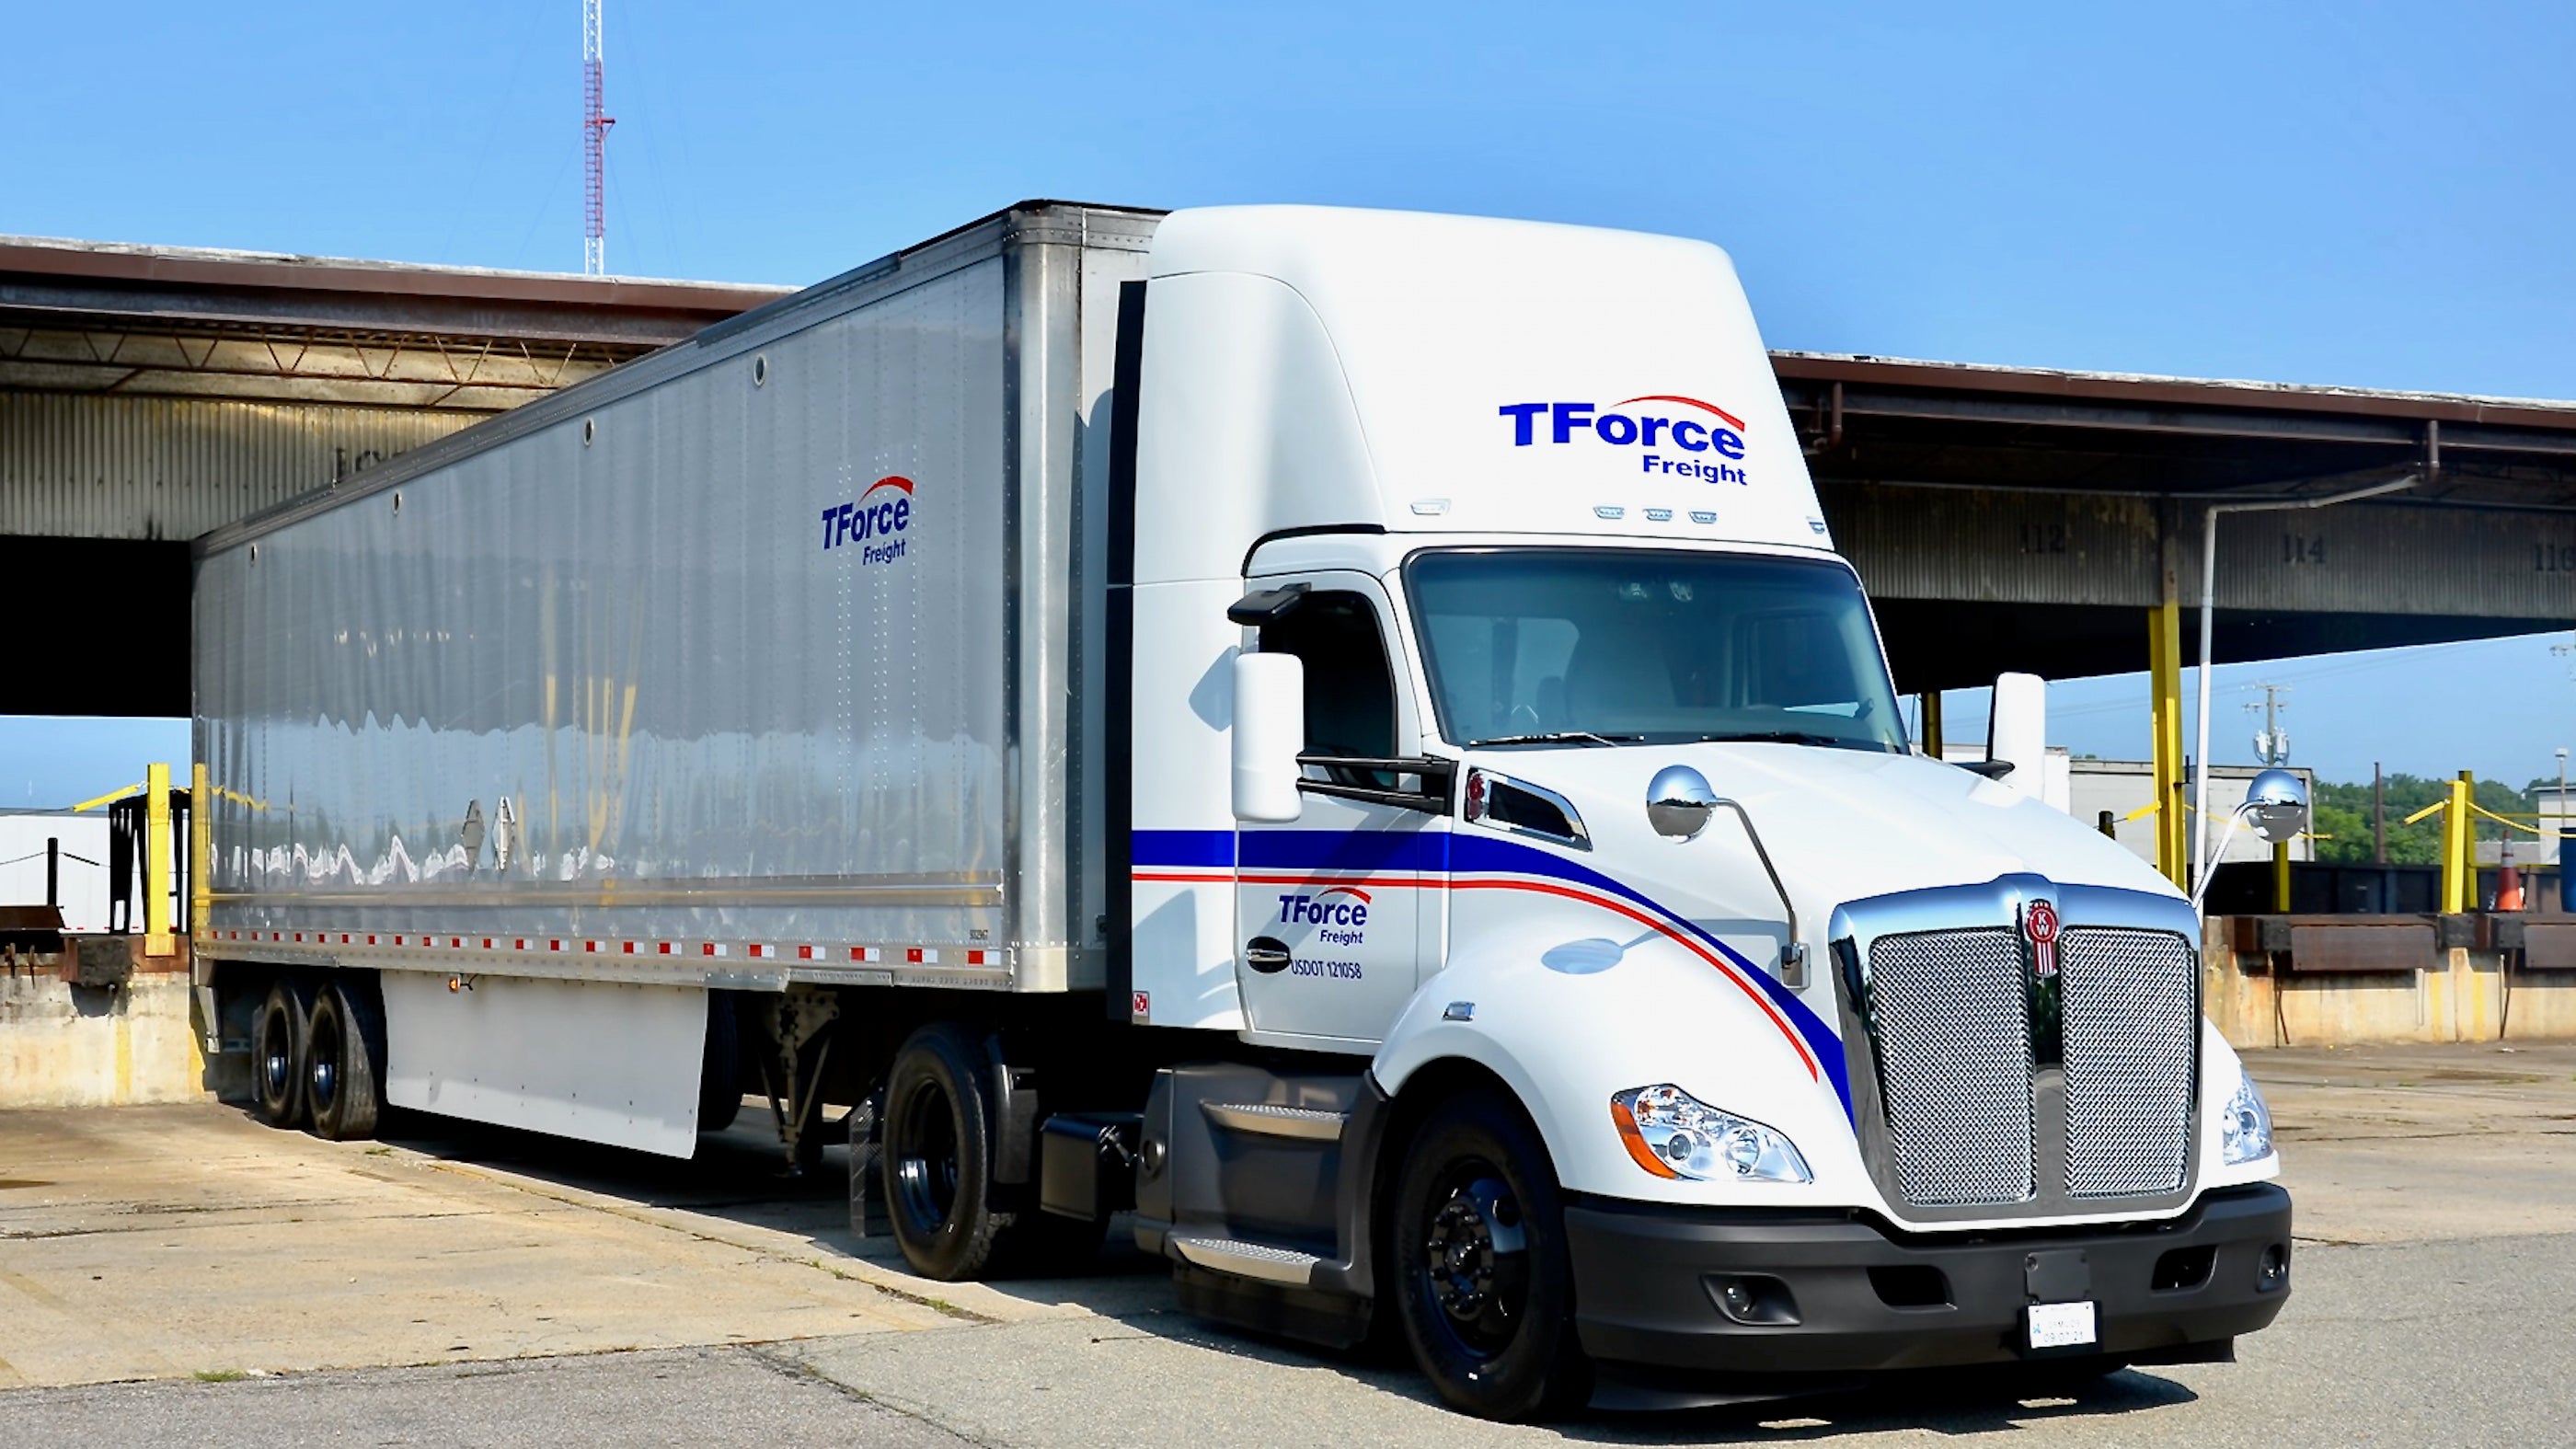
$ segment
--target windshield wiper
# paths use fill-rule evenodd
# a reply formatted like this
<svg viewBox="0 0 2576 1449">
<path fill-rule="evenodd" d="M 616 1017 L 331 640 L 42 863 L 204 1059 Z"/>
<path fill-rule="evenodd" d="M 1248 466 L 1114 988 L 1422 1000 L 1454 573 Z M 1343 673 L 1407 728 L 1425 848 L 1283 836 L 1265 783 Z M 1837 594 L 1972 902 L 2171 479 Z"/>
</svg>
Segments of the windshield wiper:
<svg viewBox="0 0 2576 1449">
<path fill-rule="evenodd" d="M 1772 730 L 1703 734 L 1699 736 L 1700 742 L 1772 742 L 1856 749 L 1887 753 L 1894 752 L 1880 742 L 1808 731 Z"/>
<path fill-rule="evenodd" d="M 1634 734 L 1603 734 L 1581 731 L 1560 731 L 1495 737 L 1470 741 L 1466 748 L 1516 745 L 1582 744 L 1610 745 L 1641 742 L 1645 736 Z"/>
</svg>

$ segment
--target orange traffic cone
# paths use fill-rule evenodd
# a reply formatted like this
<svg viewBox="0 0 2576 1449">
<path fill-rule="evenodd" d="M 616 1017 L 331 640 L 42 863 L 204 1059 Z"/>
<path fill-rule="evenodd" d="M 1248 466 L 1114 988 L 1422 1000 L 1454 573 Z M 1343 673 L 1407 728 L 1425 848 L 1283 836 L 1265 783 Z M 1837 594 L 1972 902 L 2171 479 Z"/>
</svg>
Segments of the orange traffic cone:
<svg viewBox="0 0 2576 1449">
<path fill-rule="evenodd" d="M 2498 890 L 2495 908 L 2498 912 L 2520 912 L 2524 910 L 2524 891 L 2518 867 L 2508 862 L 2499 869 Z"/>
</svg>

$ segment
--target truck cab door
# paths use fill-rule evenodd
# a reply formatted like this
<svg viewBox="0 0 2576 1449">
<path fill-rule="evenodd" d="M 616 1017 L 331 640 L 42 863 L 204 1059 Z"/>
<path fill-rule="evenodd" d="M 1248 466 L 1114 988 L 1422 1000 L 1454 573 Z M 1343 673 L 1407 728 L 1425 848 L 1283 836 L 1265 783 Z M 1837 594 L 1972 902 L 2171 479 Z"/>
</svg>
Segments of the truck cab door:
<svg viewBox="0 0 2576 1449">
<path fill-rule="evenodd" d="M 1314 763 L 1321 758 L 1395 761 L 1415 753 L 1410 691 L 1399 687 L 1388 601 L 1375 581 L 1359 573 L 1329 573 L 1292 581 L 1263 579 L 1264 587 L 1303 582 L 1307 589 L 1293 609 L 1259 627 L 1258 650 L 1300 657 L 1305 676 L 1305 777 L 1351 794 L 1303 793 L 1301 818 L 1286 824 L 1240 823 L 1237 847 L 1237 978 L 1251 1036 L 1326 1038 L 1364 1050 L 1378 1042 L 1414 992 L 1422 971 L 1420 938 L 1437 941 L 1448 826 L 1445 775 L 1426 783 L 1418 772 Z"/>
</svg>

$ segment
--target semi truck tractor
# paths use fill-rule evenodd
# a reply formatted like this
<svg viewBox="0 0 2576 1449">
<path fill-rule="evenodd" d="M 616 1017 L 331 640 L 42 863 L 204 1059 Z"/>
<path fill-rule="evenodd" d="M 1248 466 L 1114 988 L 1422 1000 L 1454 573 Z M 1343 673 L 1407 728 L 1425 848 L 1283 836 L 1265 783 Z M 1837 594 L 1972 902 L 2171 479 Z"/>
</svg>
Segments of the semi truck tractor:
<svg viewBox="0 0 2576 1449">
<path fill-rule="evenodd" d="M 862 267 L 199 542 L 193 630 L 199 837 L 191 931 L 214 1046 L 247 1052 L 257 1113 L 337 1139 L 368 1135 L 388 1106 L 677 1156 L 763 1101 L 791 1165 L 847 1132 L 856 1185 L 917 1271 L 941 1280 L 1050 1270 L 1126 1222 L 1197 1314 L 1327 1344 L 1401 1343 L 1450 1405 L 1506 1419 L 1582 1404 L 1786 1395 L 1889 1369 L 1991 1364 L 2078 1371 L 2223 1357 L 2286 1302 L 2291 1225 L 2262 1097 L 2199 1010 L 2199 924 L 2190 901 L 2124 849 L 2034 798 L 1998 763 L 1966 770 L 1913 748 L 1860 578 L 1839 555 L 1730 258 L 1706 242 L 1571 226 L 1303 206 L 1150 211 L 1032 201 Z"/>
</svg>

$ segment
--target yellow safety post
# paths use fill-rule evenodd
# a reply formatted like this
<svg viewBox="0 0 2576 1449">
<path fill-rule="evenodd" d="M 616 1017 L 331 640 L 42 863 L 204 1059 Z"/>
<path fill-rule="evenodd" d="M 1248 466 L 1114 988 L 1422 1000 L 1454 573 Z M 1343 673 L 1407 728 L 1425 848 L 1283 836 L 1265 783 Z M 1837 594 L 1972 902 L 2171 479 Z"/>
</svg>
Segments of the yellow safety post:
<svg viewBox="0 0 2576 1449">
<path fill-rule="evenodd" d="M 146 768 L 146 811 L 145 950 L 146 956 L 169 956 L 175 949 L 172 932 L 171 892 L 173 888 L 172 857 L 173 843 L 169 810 L 169 766 L 156 762 Z"/>
<path fill-rule="evenodd" d="M 1936 760 L 1942 759 L 1945 746 L 1943 708 L 1943 692 L 1937 689 L 1923 691 L 1921 695 L 1921 717 L 1924 754 Z"/>
<path fill-rule="evenodd" d="M 209 867 L 211 855 L 211 806 L 214 802 L 207 767 L 201 762 L 192 765 L 190 800 L 189 878 L 191 885 L 189 928 L 192 937 L 201 937 L 208 930 L 211 898 Z"/>
<path fill-rule="evenodd" d="M 2470 772 L 2462 770 L 2451 784 L 2444 820 L 2442 865 L 2442 912 L 2456 915 L 2471 909 L 2474 874 L 2471 846 L 2471 814 L 2473 783 Z"/>
<path fill-rule="evenodd" d="M 2165 602 L 2150 611 L 2151 755 L 2156 809 L 2156 861 L 2158 870 L 2177 885 L 2189 889 L 2187 815 L 2184 799 L 2183 727 L 2180 688 L 2180 628 L 2179 601 L 2169 593 Z"/>
<path fill-rule="evenodd" d="M 2272 853 L 2274 912 L 2286 914 L 2291 910 L 2291 880 L 2289 846 L 2286 841 L 2272 844 Z"/>
</svg>

